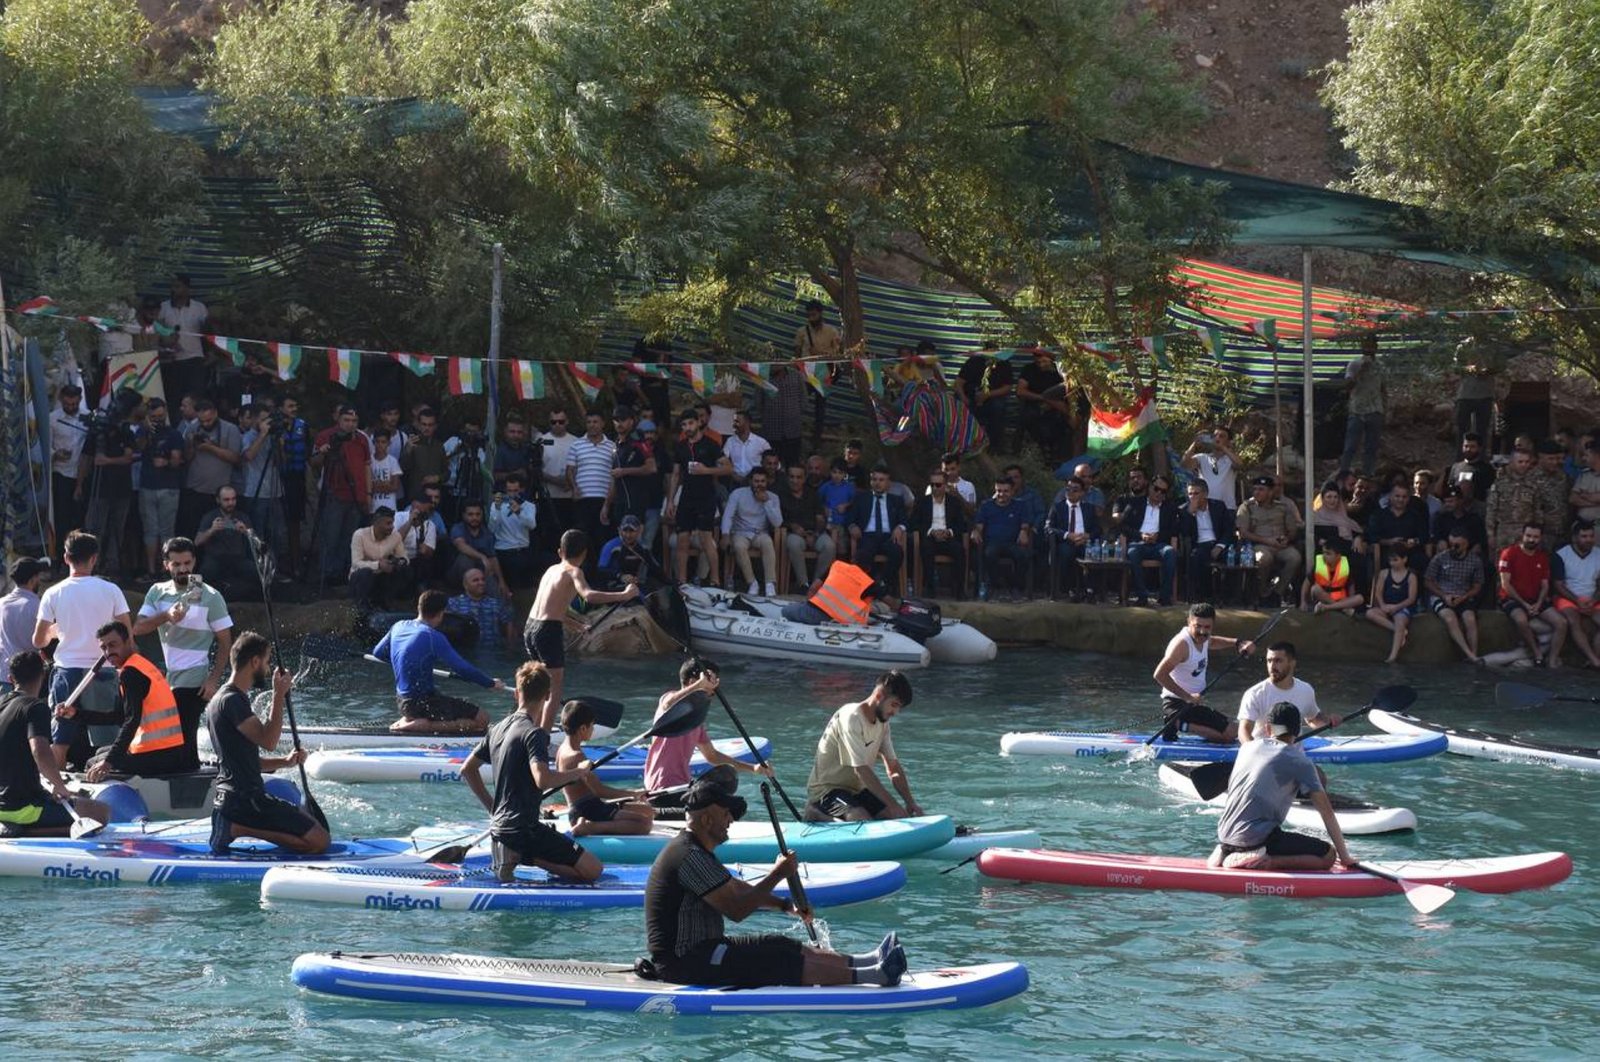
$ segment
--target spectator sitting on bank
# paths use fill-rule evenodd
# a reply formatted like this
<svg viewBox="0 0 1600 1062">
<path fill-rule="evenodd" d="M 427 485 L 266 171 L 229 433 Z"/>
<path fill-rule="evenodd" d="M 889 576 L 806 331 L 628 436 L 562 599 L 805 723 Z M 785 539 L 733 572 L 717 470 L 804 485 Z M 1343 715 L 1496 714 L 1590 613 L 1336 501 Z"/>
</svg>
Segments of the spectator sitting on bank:
<svg viewBox="0 0 1600 1062">
<path fill-rule="evenodd" d="M 396 514 L 393 529 L 401 537 L 409 564 L 417 578 L 424 579 L 438 547 L 437 529 L 432 520 L 433 512 L 433 499 L 425 492 L 420 492 L 406 509 Z"/>
<path fill-rule="evenodd" d="M 1347 555 L 1365 553 L 1364 526 L 1350 516 L 1345 499 L 1337 482 L 1329 479 L 1321 488 L 1313 514 L 1314 533 L 1319 540 L 1327 538 L 1335 540 Z"/>
<path fill-rule="evenodd" d="M 975 514 L 978 501 L 975 485 L 962 476 L 960 452 L 951 451 L 942 454 L 940 464 L 946 483 L 947 489 L 966 509 L 965 515 L 969 518 Z M 924 493 L 931 493 L 931 488 Z"/>
<path fill-rule="evenodd" d="M 1410 619 L 1415 615 L 1420 583 L 1419 575 L 1407 566 L 1405 555 L 1397 550 L 1389 554 L 1389 567 L 1379 578 L 1375 600 L 1367 607 L 1366 618 L 1371 622 L 1392 632 L 1391 647 L 1385 662 L 1394 663 L 1408 640 Z"/>
<path fill-rule="evenodd" d="M 515 645 L 516 631 L 511 610 L 504 598 L 488 592 L 486 576 L 480 568 L 469 568 L 464 574 L 462 580 L 463 592 L 449 599 L 446 611 L 470 617 L 478 623 L 480 645 Z"/>
<path fill-rule="evenodd" d="M 1533 476 L 1534 458 L 1531 449 L 1515 449 L 1508 465 L 1501 469 L 1487 497 L 1484 516 L 1490 555 L 1497 558 L 1503 550 L 1514 547 L 1518 543 L 1522 528 L 1531 522 L 1543 529 L 1544 523 L 1538 502 L 1538 493 Z"/>
<path fill-rule="evenodd" d="M 461 585 L 465 573 L 470 570 L 484 571 L 490 592 L 509 597 L 510 591 L 501 572 L 495 549 L 495 536 L 487 524 L 484 504 L 478 500 L 469 500 L 462 505 L 461 518 L 451 530 L 450 537 L 456 553 L 446 578 L 451 586 Z"/>
<path fill-rule="evenodd" d="M 825 507 L 829 529 L 835 534 L 837 545 L 843 545 L 844 540 L 838 537 L 846 532 L 857 487 L 851 479 L 848 465 L 844 458 L 835 458 L 831 464 L 829 479 L 817 489 Z"/>
<path fill-rule="evenodd" d="M 1039 494 L 1026 482 L 1024 471 L 1020 465 L 1012 464 L 1003 467 L 1003 473 L 1012 482 L 1014 502 L 1023 506 L 1031 526 L 1035 528 L 1042 527 L 1048 514 L 1048 508 Z"/>
<path fill-rule="evenodd" d="M 957 597 L 964 594 L 968 528 L 964 503 L 949 489 L 949 477 L 942 469 L 929 476 L 928 494 L 918 499 L 912 517 L 912 527 L 921 534 L 921 568 L 925 583 L 937 573 L 936 558 L 949 557 L 954 578 L 954 589 Z"/>
<path fill-rule="evenodd" d="M 1341 550 L 1337 541 L 1324 537 L 1310 575 L 1304 583 L 1301 598 L 1301 609 L 1317 613 L 1333 610 L 1342 611 L 1356 609 L 1365 603 L 1364 596 L 1355 590 L 1353 582 L 1353 570 L 1350 560 Z"/>
<path fill-rule="evenodd" d="M 1158 604 L 1165 606 L 1173 604 L 1177 559 L 1178 527 L 1178 507 L 1171 495 L 1171 479 L 1160 473 L 1150 479 L 1145 497 L 1128 501 L 1122 506 L 1119 533 L 1132 579 L 1137 606 L 1148 606 L 1150 590 L 1144 562 L 1151 559 L 1159 562 Z"/>
<path fill-rule="evenodd" d="M 830 463 L 820 454 L 811 454 L 805 459 L 806 481 L 808 488 L 815 490 L 819 489 L 830 480 Z"/>
<path fill-rule="evenodd" d="M 1573 639 L 1591 669 L 1600 669 L 1600 620 L 1597 616 L 1596 583 L 1600 576 L 1600 553 L 1594 549 L 1596 537 L 1595 524 L 1581 519 L 1573 523 L 1571 541 L 1552 557 L 1552 580 L 1556 608 L 1569 622 Z M 1586 635 L 1583 620 L 1588 620 L 1592 630 Z"/>
<path fill-rule="evenodd" d="M 1600 445 L 1591 440 L 1585 452 L 1587 466 L 1576 478 L 1569 496 L 1569 504 L 1576 512 L 1577 518 L 1593 523 L 1600 522 Z"/>
<path fill-rule="evenodd" d="M 843 456 L 847 475 L 857 490 L 867 490 L 870 485 L 870 472 L 861 462 L 864 447 L 859 439 L 848 439 L 845 445 Z"/>
<path fill-rule="evenodd" d="M 1449 466 L 1445 473 L 1445 487 L 1460 486 L 1467 492 L 1469 497 L 1480 503 L 1485 501 L 1496 479 L 1496 470 L 1492 462 L 1482 454 L 1482 437 L 1476 432 L 1468 432 L 1462 436 L 1459 459 Z"/>
<path fill-rule="evenodd" d="M 1081 478 L 1073 476 L 1067 479 L 1061 495 L 1053 504 L 1045 522 L 1045 534 L 1054 547 L 1052 562 L 1056 567 L 1058 581 L 1065 585 L 1070 601 L 1081 602 L 1085 597 L 1084 575 L 1078 562 L 1086 556 L 1089 543 L 1102 536 L 1097 509 L 1086 502 L 1087 486 Z"/>
<path fill-rule="evenodd" d="M 353 532 L 349 548 L 349 582 L 351 598 L 360 614 L 364 616 L 374 610 L 374 604 L 385 604 L 391 600 L 409 598 L 413 591 L 412 575 L 401 536 L 394 532 L 394 513 L 385 506 L 373 513 L 372 525 Z"/>
<path fill-rule="evenodd" d="M 1148 475 L 1142 467 L 1136 465 L 1127 472 L 1127 492 L 1117 496 L 1112 504 L 1109 523 L 1113 526 L 1120 526 L 1127 508 L 1131 505 L 1144 499 L 1148 492 Z"/>
<path fill-rule="evenodd" d="M 808 486 L 804 469 L 797 464 L 787 469 L 777 493 L 785 526 L 785 554 L 795 586 L 808 595 L 820 584 L 836 554 L 836 542 L 828 530 L 828 515 L 819 491 Z M 816 555 L 812 575 L 808 576 L 805 560 L 806 551 L 814 551 Z"/>
<path fill-rule="evenodd" d="M 1347 515 L 1359 525 L 1364 531 L 1373 514 L 1378 508 L 1378 501 L 1382 493 L 1377 480 L 1370 476 L 1359 476 L 1356 481 L 1350 497 L 1346 500 L 1345 507 Z"/>
<path fill-rule="evenodd" d="M 1484 566 L 1479 556 L 1471 552 L 1465 535 L 1459 528 L 1452 531 L 1447 541 L 1447 548 L 1436 553 L 1429 563 L 1423 582 L 1428 595 L 1428 607 L 1443 621 L 1453 641 L 1471 663 L 1481 665 L 1482 659 L 1478 651 L 1477 603 L 1484 587 Z"/>
<path fill-rule="evenodd" d="M 1442 503 L 1433 491 L 1434 473 L 1427 469 L 1418 469 L 1412 474 L 1411 489 L 1414 501 L 1426 505 L 1429 525 L 1441 509 Z M 1379 509 L 1388 510 L 1393 502 L 1390 493 L 1385 493 L 1379 500 Z"/>
<path fill-rule="evenodd" d="M 764 594 L 769 597 L 776 595 L 776 554 L 773 533 L 784 526 L 779 498 L 768 490 L 767 476 L 763 469 L 755 466 L 748 473 L 749 485 L 736 488 L 730 494 L 722 514 L 721 529 L 724 540 L 730 541 L 738 572 L 747 586 L 746 593 L 754 595 L 764 592 L 762 586 L 756 579 L 750 555 L 752 545 L 757 549 L 765 579 Z"/>
<path fill-rule="evenodd" d="M 1083 503 L 1093 508 L 1097 516 L 1103 520 L 1106 515 L 1107 500 L 1104 492 L 1097 484 L 1097 472 L 1094 466 L 1086 461 L 1075 466 L 1073 474 L 1082 481 L 1085 487 Z"/>
<path fill-rule="evenodd" d="M 1447 539 L 1453 534 L 1459 532 L 1466 538 L 1472 551 L 1481 557 L 1485 540 L 1485 530 L 1483 520 L 1476 504 L 1471 497 L 1470 487 L 1456 486 L 1446 487 L 1443 507 L 1432 523 L 1431 536 L 1435 554 L 1447 548 Z"/>
<path fill-rule="evenodd" d="M 1001 559 L 1008 558 L 1012 561 L 1015 585 L 1011 594 L 1013 600 L 1031 575 L 1033 554 L 1031 514 L 1014 500 L 1012 480 L 1003 474 L 995 479 L 993 496 L 980 505 L 971 536 L 977 548 L 979 569 L 978 598 L 984 602 L 990 599 L 990 582 Z"/>
<path fill-rule="evenodd" d="M 215 495 L 216 507 L 205 514 L 200 523 L 194 541 L 200 552 L 200 571 L 204 582 L 218 588 L 225 598 L 236 600 L 259 600 L 259 577 L 247 538 L 253 530 L 238 508 L 239 493 L 233 486 L 224 486 Z"/>
<path fill-rule="evenodd" d="M 1571 521 L 1569 506 L 1572 483 L 1564 471 L 1565 451 L 1555 440 L 1546 440 L 1537 446 L 1537 465 L 1533 477 L 1545 542 L 1552 551 L 1568 531 Z"/>
<path fill-rule="evenodd" d="M 1241 505 L 1236 515 L 1239 538 L 1253 549 L 1257 580 L 1256 592 L 1263 605 L 1275 605 L 1281 600 L 1293 600 L 1303 558 L 1294 544 L 1303 525 L 1296 510 L 1288 500 L 1274 497 L 1275 478 L 1263 474 L 1252 481 L 1252 497 Z"/>
<path fill-rule="evenodd" d="M 1223 560 L 1225 551 L 1235 538 L 1235 515 L 1232 507 L 1210 497 L 1207 479 L 1197 477 L 1186 486 L 1187 503 L 1178 512 L 1180 542 L 1187 545 L 1186 572 L 1190 601 L 1211 601 L 1211 581 L 1212 565 Z"/>
<path fill-rule="evenodd" d="M 1424 571 L 1428 563 L 1426 547 L 1431 531 L 1426 505 L 1412 495 L 1411 488 L 1404 479 L 1397 477 L 1388 494 L 1389 505 L 1380 507 L 1369 519 L 1366 538 L 1385 555 L 1391 550 L 1400 550 L 1407 555 L 1409 565 L 1413 570 Z"/>
<path fill-rule="evenodd" d="M 883 563 L 872 570 L 875 578 L 895 586 L 902 569 L 906 542 L 907 510 L 901 496 L 890 491 L 891 481 L 887 468 L 881 464 L 870 473 L 870 492 L 857 492 L 851 507 L 848 522 L 853 557 L 858 566 L 874 565 L 876 556 L 883 556 Z"/>
<path fill-rule="evenodd" d="M 728 457 L 733 469 L 732 480 L 735 486 L 744 486 L 748 484 L 751 471 L 760 465 L 762 454 L 770 448 L 770 443 L 759 435 L 753 433 L 750 414 L 740 409 L 734 414 L 732 434 L 724 441 L 723 452 Z"/>
<path fill-rule="evenodd" d="M 1524 524 L 1520 541 L 1501 550 L 1498 563 L 1500 607 L 1514 622 L 1537 667 L 1541 662 L 1552 669 L 1561 666 L 1559 657 L 1566 639 L 1568 623 L 1551 602 L 1550 556 L 1542 546 L 1543 528 L 1534 521 Z M 1532 627 L 1532 620 L 1538 620 L 1551 629 L 1551 638 L 1548 657 L 1543 654 Z"/>
</svg>

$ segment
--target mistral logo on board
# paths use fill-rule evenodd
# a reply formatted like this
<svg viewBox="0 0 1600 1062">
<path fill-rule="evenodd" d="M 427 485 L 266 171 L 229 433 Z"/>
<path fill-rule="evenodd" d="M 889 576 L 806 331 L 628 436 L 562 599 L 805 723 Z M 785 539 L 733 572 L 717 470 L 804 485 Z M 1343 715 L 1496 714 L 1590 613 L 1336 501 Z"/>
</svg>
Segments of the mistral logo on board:
<svg viewBox="0 0 1600 1062">
<path fill-rule="evenodd" d="M 460 782 L 462 777 L 458 772 L 446 770 L 430 771 L 420 773 L 419 778 L 420 782 Z"/>
<path fill-rule="evenodd" d="M 51 865 L 43 868 L 43 877 L 49 878 L 76 880 L 93 883 L 110 883 L 121 882 L 120 869 L 97 869 L 85 866 L 77 866 L 67 863 L 62 865 Z"/>
<path fill-rule="evenodd" d="M 655 1014 L 676 1015 L 678 1011 L 675 1000 L 669 995 L 656 995 L 648 998 L 636 1008 L 636 1013 L 647 1014 Z"/>
<path fill-rule="evenodd" d="M 420 899 L 405 895 L 397 895 L 391 891 L 385 894 L 368 894 L 365 899 L 365 907 L 371 909 L 396 910 L 430 909 L 435 910 L 441 909 L 440 899 L 436 897 Z"/>
</svg>

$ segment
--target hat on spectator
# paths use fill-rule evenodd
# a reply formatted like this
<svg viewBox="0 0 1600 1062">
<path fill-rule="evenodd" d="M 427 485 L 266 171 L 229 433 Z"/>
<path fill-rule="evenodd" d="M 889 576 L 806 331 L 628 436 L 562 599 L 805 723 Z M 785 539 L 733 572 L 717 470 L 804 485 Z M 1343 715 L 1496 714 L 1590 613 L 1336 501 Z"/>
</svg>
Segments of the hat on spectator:
<svg viewBox="0 0 1600 1062">
<path fill-rule="evenodd" d="M 646 419 L 639 422 L 637 429 L 642 432 L 653 431 L 657 430 L 657 426 L 652 419 Z"/>
<path fill-rule="evenodd" d="M 619 531 L 636 530 L 642 530 L 642 523 L 638 517 L 632 514 L 623 517 L 619 524 Z"/>
<path fill-rule="evenodd" d="M 1563 454 L 1566 452 L 1564 447 L 1558 442 L 1552 439 L 1547 439 L 1538 443 L 1536 449 L 1539 454 Z"/>
<path fill-rule="evenodd" d="M 1258 487 L 1273 487 L 1275 484 L 1275 478 L 1269 475 L 1262 475 L 1252 479 L 1252 485 Z"/>
</svg>

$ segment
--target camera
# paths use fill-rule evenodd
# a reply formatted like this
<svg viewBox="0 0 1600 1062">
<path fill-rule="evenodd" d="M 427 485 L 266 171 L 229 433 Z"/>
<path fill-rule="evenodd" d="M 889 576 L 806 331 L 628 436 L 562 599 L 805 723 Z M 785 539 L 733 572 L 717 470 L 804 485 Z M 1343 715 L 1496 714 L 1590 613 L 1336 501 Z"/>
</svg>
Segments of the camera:
<svg viewBox="0 0 1600 1062">
<path fill-rule="evenodd" d="M 355 433 L 335 430 L 331 437 L 331 441 L 335 444 L 341 445 L 350 441 L 354 438 Z"/>
<path fill-rule="evenodd" d="M 1205 451 L 1209 451 L 1213 449 L 1215 442 L 1215 438 L 1213 434 L 1209 433 L 1200 433 L 1194 437 L 1194 441 L 1198 449 Z"/>
<path fill-rule="evenodd" d="M 268 416 L 268 433 L 275 436 L 281 436 L 285 434 L 288 428 L 288 420 L 281 410 L 274 409 Z"/>
</svg>

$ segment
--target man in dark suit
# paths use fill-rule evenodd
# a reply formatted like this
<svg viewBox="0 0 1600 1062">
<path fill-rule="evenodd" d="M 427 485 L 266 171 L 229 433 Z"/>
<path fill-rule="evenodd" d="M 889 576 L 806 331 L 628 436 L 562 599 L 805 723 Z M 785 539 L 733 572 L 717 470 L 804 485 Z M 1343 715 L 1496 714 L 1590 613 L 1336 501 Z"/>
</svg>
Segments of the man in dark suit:
<svg viewBox="0 0 1600 1062">
<path fill-rule="evenodd" d="M 1145 606 L 1149 604 L 1149 590 L 1143 562 L 1157 559 L 1160 563 L 1159 605 L 1172 604 L 1176 569 L 1178 532 L 1177 505 L 1169 498 L 1171 480 L 1165 474 L 1150 477 L 1146 495 L 1128 500 L 1121 513 L 1120 532 L 1126 547 L 1126 559 L 1131 569 L 1138 605 Z"/>
<path fill-rule="evenodd" d="M 1077 562 L 1085 555 L 1089 543 L 1101 536 L 1099 516 L 1095 506 L 1086 501 L 1088 487 L 1084 480 L 1075 475 L 1068 478 L 1063 491 L 1052 506 L 1044 525 L 1047 538 L 1054 546 L 1053 555 L 1056 584 L 1065 585 L 1072 601 L 1081 601 L 1083 597 L 1083 573 Z"/>
<path fill-rule="evenodd" d="M 904 502 L 897 494 L 890 493 L 890 475 L 886 468 L 879 466 L 870 472 L 870 490 L 856 492 L 848 519 L 848 528 L 853 550 L 852 557 L 859 568 L 868 569 L 876 555 L 883 554 L 885 563 L 871 574 L 891 587 L 896 585 L 903 562 L 907 520 Z"/>
<path fill-rule="evenodd" d="M 1211 564 L 1220 559 L 1235 537 L 1235 516 L 1233 510 L 1222 502 L 1210 499 L 1208 485 L 1204 478 L 1196 476 L 1187 486 L 1187 504 L 1179 511 L 1179 534 L 1187 550 L 1186 567 L 1190 601 L 1211 601 Z"/>
<path fill-rule="evenodd" d="M 942 556 L 951 558 L 955 581 L 955 596 L 960 598 L 965 584 L 966 546 L 968 528 L 964 502 L 949 487 L 948 475 L 942 469 L 929 476 L 929 493 L 918 498 L 912 518 L 912 526 L 921 536 L 921 561 L 924 583 L 937 571 L 934 560 Z"/>
</svg>

